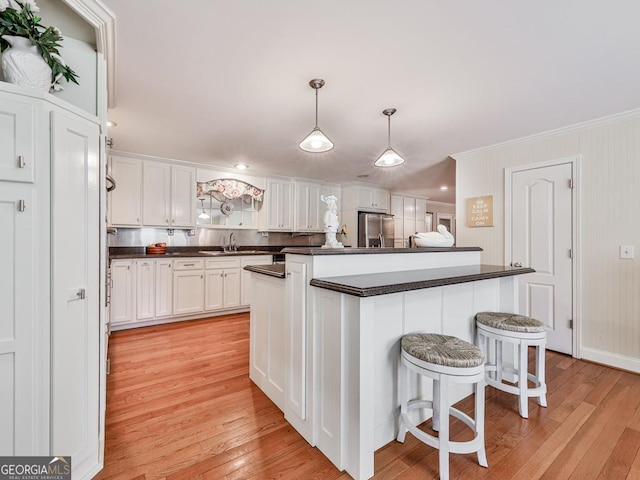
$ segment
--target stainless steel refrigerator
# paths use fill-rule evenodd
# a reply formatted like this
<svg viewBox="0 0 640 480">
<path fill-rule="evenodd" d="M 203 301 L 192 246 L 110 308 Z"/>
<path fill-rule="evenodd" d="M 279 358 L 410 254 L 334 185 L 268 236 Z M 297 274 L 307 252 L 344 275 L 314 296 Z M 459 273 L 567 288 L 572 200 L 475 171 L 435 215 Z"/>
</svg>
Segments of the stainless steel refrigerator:
<svg viewBox="0 0 640 480">
<path fill-rule="evenodd" d="M 394 226 L 393 215 L 389 214 L 375 213 L 359 212 L 358 219 L 358 247 L 394 247 Z"/>
</svg>

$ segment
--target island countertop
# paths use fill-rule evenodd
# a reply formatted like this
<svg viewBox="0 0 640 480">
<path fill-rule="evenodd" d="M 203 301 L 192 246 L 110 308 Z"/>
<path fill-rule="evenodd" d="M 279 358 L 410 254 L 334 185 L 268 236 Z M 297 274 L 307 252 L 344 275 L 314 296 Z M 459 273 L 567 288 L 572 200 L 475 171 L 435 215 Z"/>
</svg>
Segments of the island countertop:
<svg viewBox="0 0 640 480">
<path fill-rule="evenodd" d="M 441 286 L 523 274 L 536 272 L 531 268 L 499 266 L 498 265 L 474 265 L 380 273 L 330 277 L 312 279 L 309 283 L 313 286 L 359 297 L 367 297 Z"/>
<path fill-rule="evenodd" d="M 244 271 L 245 270 L 270 276 L 278 278 L 285 278 L 285 264 L 272 264 L 270 265 L 249 265 L 244 267 Z"/>
<path fill-rule="evenodd" d="M 303 248 L 297 247 L 295 248 L 286 248 L 282 249 L 281 253 L 289 254 L 308 255 L 316 256 L 333 255 L 373 254 L 388 254 L 411 253 L 426 253 L 482 251 L 481 247 L 428 247 L 398 248 L 388 247 L 384 248 L 376 247 L 367 248 L 363 247 L 333 248 L 327 248 L 315 247 Z"/>
</svg>

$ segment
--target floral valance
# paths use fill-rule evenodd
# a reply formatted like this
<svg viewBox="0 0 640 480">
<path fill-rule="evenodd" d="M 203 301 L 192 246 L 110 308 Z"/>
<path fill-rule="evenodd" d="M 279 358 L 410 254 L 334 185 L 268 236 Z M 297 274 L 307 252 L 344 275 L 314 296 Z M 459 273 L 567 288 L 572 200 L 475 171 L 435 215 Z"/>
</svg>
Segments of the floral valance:
<svg viewBox="0 0 640 480">
<path fill-rule="evenodd" d="M 235 179 L 217 179 L 204 182 L 197 182 L 197 197 L 200 198 L 209 195 L 217 200 L 222 202 L 229 199 L 243 198 L 243 200 L 248 200 L 252 199 L 260 202 L 264 200 L 264 190 L 261 189 L 243 181 Z"/>
</svg>

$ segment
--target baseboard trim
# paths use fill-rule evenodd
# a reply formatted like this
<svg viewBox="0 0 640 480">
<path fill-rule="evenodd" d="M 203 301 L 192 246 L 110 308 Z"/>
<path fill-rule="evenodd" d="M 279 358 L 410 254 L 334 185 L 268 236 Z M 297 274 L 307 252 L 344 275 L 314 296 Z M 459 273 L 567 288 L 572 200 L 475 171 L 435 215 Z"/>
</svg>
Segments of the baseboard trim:
<svg viewBox="0 0 640 480">
<path fill-rule="evenodd" d="M 640 374 L 640 359 L 616 354 L 596 349 L 581 347 L 580 350 L 580 357 L 584 360 L 590 361 L 608 366 L 625 370 Z"/>
</svg>

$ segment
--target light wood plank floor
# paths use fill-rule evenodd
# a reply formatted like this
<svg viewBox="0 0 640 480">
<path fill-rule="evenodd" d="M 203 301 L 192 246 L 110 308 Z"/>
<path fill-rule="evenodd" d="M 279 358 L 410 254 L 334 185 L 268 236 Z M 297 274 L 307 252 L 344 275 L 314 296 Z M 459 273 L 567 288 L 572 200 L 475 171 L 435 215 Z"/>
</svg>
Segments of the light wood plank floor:
<svg viewBox="0 0 640 480">
<path fill-rule="evenodd" d="M 105 469 L 95 478 L 136 480 L 147 479 L 292 479 L 341 480 L 351 478 L 338 470 L 316 449 L 310 447 L 284 419 L 282 413 L 248 378 L 249 332 L 248 313 L 118 332 L 112 335 L 110 344 L 111 374 L 108 379 Z M 487 388 L 486 413 L 486 443 L 489 469 L 478 467 L 475 455 L 451 455 L 451 479 L 575 479 L 640 479 L 640 376 L 574 359 L 554 352 L 547 352 L 548 408 L 540 408 L 534 400 L 530 400 L 530 419 L 519 418 L 516 397 Z M 438 479 L 437 451 L 422 444 L 408 433 L 405 444 L 393 442 L 380 449 L 375 456 L 375 479 Z M 456 421 L 452 425 L 453 438 L 466 439 L 469 432 Z M 473 406 L 470 398 L 460 403 L 462 410 L 470 412 Z"/>
</svg>

